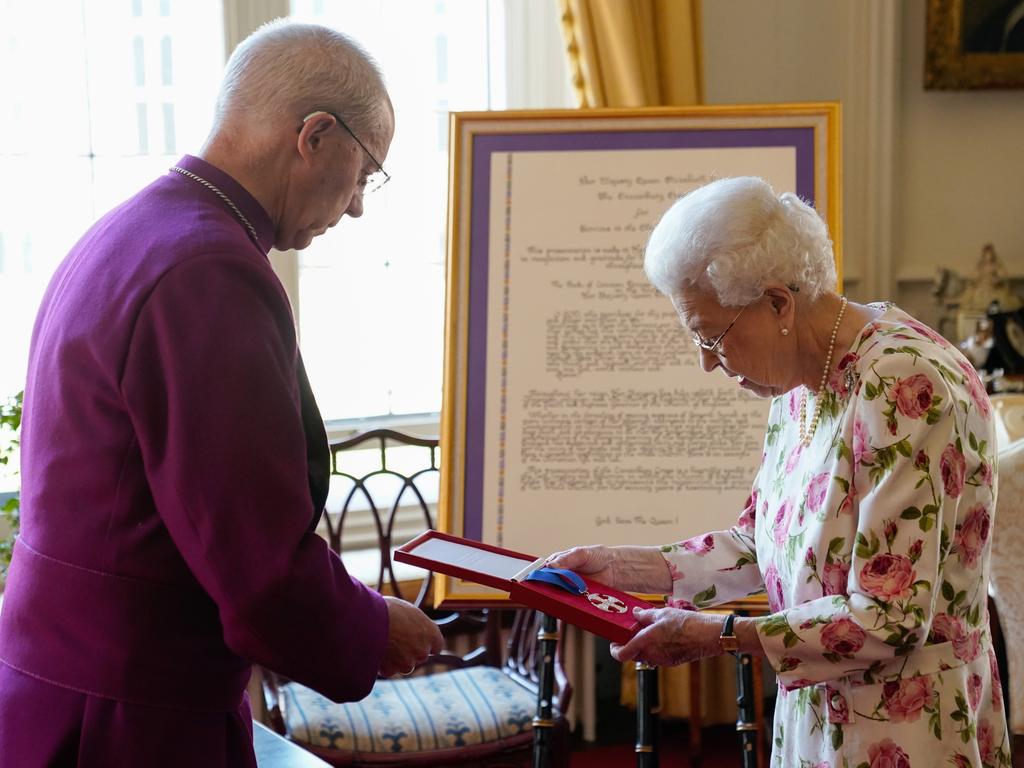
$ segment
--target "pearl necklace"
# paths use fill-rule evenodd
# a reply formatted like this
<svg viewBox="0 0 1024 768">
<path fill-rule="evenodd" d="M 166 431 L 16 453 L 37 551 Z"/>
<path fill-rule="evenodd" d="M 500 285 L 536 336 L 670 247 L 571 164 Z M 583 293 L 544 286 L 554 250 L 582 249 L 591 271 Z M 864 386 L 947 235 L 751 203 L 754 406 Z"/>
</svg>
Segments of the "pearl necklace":
<svg viewBox="0 0 1024 768">
<path fill-rule="evenodd" d="M 230 198 L 218 188 L 210 182 L 194 173 L 177 166 L 172 166 L 169 170 L 176 172 L 197 182 L 211 191 L 224 201 L 247 230 L 252 240 L 259 246 L 258 236 L 254 227 Z"/>
<path fill-rule="evenodd" d="M 809 427 L 805 427 L 807 391 L 805 387 L 801 399 L 799 414 L 799 437 L 804 448 L 809 447 L 815 433 L 823 407 L 825 390 L 830 370 L 837 335 L 847 304 L 847 298 L 843 295 L 841 305 L 831 335 L 820 385 L 817 392 L 815 405 Z"/>
</svg>

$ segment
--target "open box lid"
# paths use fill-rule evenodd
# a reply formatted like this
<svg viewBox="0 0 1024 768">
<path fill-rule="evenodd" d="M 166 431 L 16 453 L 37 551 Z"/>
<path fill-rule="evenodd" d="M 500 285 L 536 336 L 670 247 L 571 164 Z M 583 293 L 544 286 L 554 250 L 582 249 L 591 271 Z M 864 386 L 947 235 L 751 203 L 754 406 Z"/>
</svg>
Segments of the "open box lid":
<svg viewBox="0 0 1024 768">
<path fill-rule="evenodd" d="M 618 643 L 625 643 L 641 628 L 633 616 L 632 608 L 652 608 L 652 604 L 627 593 L 581 576 L 587 590 L 581 593 L 525 578 L 533 571 L 543 566 L 544 559 L 431 530 L 422 534 L 397 550 L 394 559 L 506 591 L 516 603 L 542 611 L 595 634 Z"/>
<path fill-rule="evenodd" d="M 513 580 L 541 564 L 544 559 L 455 536 L 434 530 L 428 530 L 396 550 L 393 559 L 433 571 L 455 576 L 507 592 L 511 591 Z"/>
</svg>

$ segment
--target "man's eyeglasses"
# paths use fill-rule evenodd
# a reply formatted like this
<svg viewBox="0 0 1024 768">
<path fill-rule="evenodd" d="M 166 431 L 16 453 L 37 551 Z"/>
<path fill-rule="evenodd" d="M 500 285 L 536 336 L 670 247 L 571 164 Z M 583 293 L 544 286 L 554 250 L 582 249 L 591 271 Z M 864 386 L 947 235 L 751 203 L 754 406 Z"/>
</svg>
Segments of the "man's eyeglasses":
<svg viewBox="0 0 1024 768">
<path fill-rule="evenodd" d="M 692 339 L 693 343 L 700 349 L 716 354 L 718 353 L 718 348 L 725 336 L 734 325 L 748 305 L 745 305 L 733 319 L 726 329 L 713 340 L 706 340 L 700 337 L 698 333 L 694 332 Z"/>
<path fill-rule="evenodd" d="M 316 114 L 327 114 L 334 118 L 340 126 L 344 128 L 366 154 L 377 168 L 377 171 L 370 174 L 360 182 L 363 194 L 370 194 L 378 190 L 390 181 L 391 177 L 384 169 L 382 165 L 373 155 L 340 116 L 329 110 L 316 110 L 303 118 L 303 124 Z"/>
</svg>

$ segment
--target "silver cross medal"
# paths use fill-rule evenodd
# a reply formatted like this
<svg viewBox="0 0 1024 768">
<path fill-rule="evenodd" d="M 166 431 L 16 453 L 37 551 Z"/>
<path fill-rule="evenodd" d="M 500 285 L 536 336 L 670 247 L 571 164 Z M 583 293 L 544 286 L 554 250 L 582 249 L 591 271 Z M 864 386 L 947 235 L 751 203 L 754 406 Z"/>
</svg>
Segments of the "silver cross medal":
<svg viewBox="0 0 1024 768">
<path fill-rule="evenodd" d="M 586 592 L 585 594 L 589 602 L 600 610 L 607 612 L 621 614 L 625 613 L 627 609 L 626 604 L 616 597 L 604 594 Z"/>
</svg>

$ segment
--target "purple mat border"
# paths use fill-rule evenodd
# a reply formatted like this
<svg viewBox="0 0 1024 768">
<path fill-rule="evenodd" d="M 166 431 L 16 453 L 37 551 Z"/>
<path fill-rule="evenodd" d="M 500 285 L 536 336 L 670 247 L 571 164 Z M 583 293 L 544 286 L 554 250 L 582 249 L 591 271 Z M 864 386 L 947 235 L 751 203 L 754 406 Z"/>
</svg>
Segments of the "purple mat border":
<svg viewBox="0 0 1024 768">
<path fill-rule="evenodd" d="M 640 149 L 765 147 L 791 146 L 797 150 L 796 192 L 803 199 L 814 205 L 814 127 L 726 129 L 495 134 L 479 134 L 473 137 L 469 269 L 469 294 L 465 440 L 465 476 L 463 503 L 463 537 L 482 542 L 486 341 L 487 335 L 488 253 L 490 208 L 491 156 L 494 152 L 543 151 L 635 150 Z"/>
</svg>

